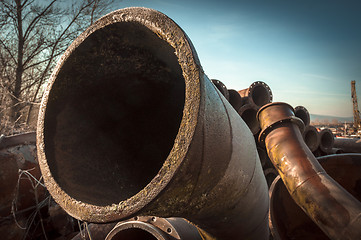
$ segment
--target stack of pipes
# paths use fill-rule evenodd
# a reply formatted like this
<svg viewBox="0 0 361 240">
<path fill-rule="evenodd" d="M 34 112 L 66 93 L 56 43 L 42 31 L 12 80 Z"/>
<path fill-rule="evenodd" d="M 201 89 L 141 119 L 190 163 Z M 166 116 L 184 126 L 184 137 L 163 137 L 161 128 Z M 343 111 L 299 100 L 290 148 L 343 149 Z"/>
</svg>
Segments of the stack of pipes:
<svg viewBox="0 0 361 240">
<path fill-rule="evenodd" d="M 300 106 L 294 109 L 286 103 L 272 103 L 272 93 L 268 85 L 262 82 L 254 82 L 246 89 L 238 91 L 228 90 L 220 80 L 212 80 L 213 86 L 204 73 L 192 44 L 181 28 L 166 16 L 154 10 L 142 8 L 129 8 L 113 12 L 97 21 L 72 44 L 61 59 L 50 79 L 41 106 L 38 124 L 37 139 L 39 163 L 47 189 L 62 208 L 70 215 L 80 220 L 103 224 L 85 224 L 84 229 L 72 239 L 84 239 L 84 231 L 90 233 L 89 239 L 156 239 L 160 240 L 217 239 L 269 239 L 268 222 L 268 191 L 266 183 L 271 186 L 270 191 L 276 199 L 281 197 L 275 193 L 281 178 L 284 184 L 282 191 L 292 197 L 289 204 L 296 203 L 323 234 L 333 239 L 359 239 L 361 235 L 360 201 L 351 195 L 360 193 L 358 189 L 350 194 L 337 182 L 339 175 L 329 176 L 312 153 L 319 150 L 322 154 L 331 154 L 333 146 L 333 136 L 325 129 L 319 133 L 312 128 L 307 109 Z M 277 206 L 271 205 L 271 225 L 274 239 L 298 238 L 299 229 L 293 229 L 282 236 L 285 227 L 277 227 L 276 215 L 287 208 L 274 212 Z M 6 165 L 13 168 L 8 181 L 16 184 L 15 173 L 18 169 L 12 158 L 6 155 Z M 359 165 L 360 155 L 346 157 L 350 163 Z M 305 239 L 316 238 L 315 232 L 307 230 L 308 236 L 301 235 Z M 288 215 L 296 220 L 295 226 L 303 226 L 295 215 Z M 351 168 L 345 173 L 358 177 Z M 36 176 L 36 183 L 42 183 L 41 176 Z M 10 188 L 6 190 L 11 197 L 14 191 Z M 118 56 L 119 51 L 127 51 L 122 57 Z M 2 200 L 9 204 L 11 199 Z"/>
<path fill-rule="evenodd" d="M 257 81 L 252 83 L 248 88 L 241 90 L 237 91 L 233 89 L 228 89 L 221 81 L 216 79 L 212 79 L 212 82 L 216 87 L 222 94 L 230 103 L 240 116 L 249 128 L 255 139 L 255 143 L 257 146 L 257 150 L 262 167 L 268 186 L 270 186 L 275 177 L 277 177 L 278 174 L 270 160 L 268 156 L 264 147 L 259 145 L 257 140 L 260 129 L 259 121 L 256 118 L 257 111 L 263 106 L 271 102 L 272 102 L 273 96 L 272 92 L 269 86 L 265 83 L 261 81 Z"/>
</svg>

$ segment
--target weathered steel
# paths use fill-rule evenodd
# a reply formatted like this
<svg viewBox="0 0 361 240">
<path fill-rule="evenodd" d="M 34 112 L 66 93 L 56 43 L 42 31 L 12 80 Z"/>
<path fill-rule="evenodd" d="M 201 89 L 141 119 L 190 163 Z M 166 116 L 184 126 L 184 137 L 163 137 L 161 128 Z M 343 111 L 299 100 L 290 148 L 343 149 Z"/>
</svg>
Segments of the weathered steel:
<svg viewBox="0 0 361 240">
<path fill-rule="evenodd" d="M 238 113 L 247 125 L 251 131 L 253 135 L 255 135 L 260 131 L 260 127 L 259 122 L 258 122 L 256 117 L 257 113 L 257 108 L 250 104 L 244 104 L 238 111 Z"/>
<path fill-rule="evenodd" d="M 168 240 L 200 240 L 204 239 L 201 234 L 201 233 L 197 227 L 186 220 L 182 218 L 160 218 L 153 216 L 140 216 L 118 223 L 109 233 L 104 240 L 115 240 L 120 239 L 124 240 L 143 239 Z"/>
<path fill-rule="evenodd" d="M 265 167 L 266 164 L 268 159 L 267 153 L 266 153 L 265 149 L 258 146 L 257 145 L 257 150 L 261 164 L 262 167 Z"/>
<path fill-rule="evenodd" d="M 301 119 L 303 122 L 305 126 L 305 127 L 309 126 L 310 122 L 310 116 L 308 110 L 303 106 L 297 106 L 294 108 L 295 114 L 295 116 Z"/>
<path fill-rule="evenodd" d="M 37 226 L 37 221 L 34 216 L 44 209 L 44 205 L 39 204 L 48 196 L 45 188 L 39 184 L 41 177 L 40 169 L 35 158 L 35 146 L 31 144 L 15 146 L 19 144 L 25 144 L 21 141 L 9 141 L 12 143 L 0 151 L 0 236 L 5 239 L 20 239 L 31 238 L 31 234 L 36 235 L 37 231 L 40 227 Z"/>
<path fill-rule="evenodd" d="M 332 239 L 361 239 L 361 203 L 343 188 L 333 179 L 328 175 L 318 162 L 303 140 L 300 128 L 303 129 L 303 122 L 294 116 L 293 108 L 289 105 L 284 103 L 274 103 L 266 105 L 259 110 L 258 117 L 261 127 L 260 142 L 265 144 L 269 156 L 282 179 L 289 193 L 294 200 L 322 230 L 326 234 Z"/>
<path fill-rule="evenodd" d="M 229 101 L 230 103 L 237 112 L 239 109 L 243 104 L 243 100 L 242 98 L 236 90 L 232 89 L 228 89 Z"/>
<path fill-rule="evenodd" d="M 317 150 L 319 146 L 320 142 L 319 134 L 317 129 L 313 126 L 311 125 L 307 125 L 309 126 L 306 126 L 303 134 L 303 138 L 306 144 L 309 148 L 311 152 L 313 152 Z"/>
<path fill-rule="evenodd" d="M 348 153 L 361 153 L 361 139 L 355 138 L 334 138 L 334 147 L 342 150 L 343 152 Z"/>
<path fill-rule="evenodd" d="M 268 187 L 270 187 L 275 178 L 278 176 L 278 171 L 273 168 L 268 168 L 264 170 L 264 174 L 267 182 Z"/>
<path fill-rule="evenodd" d="M 211 79 L 212 82 L 216 87 L 229 102 L 229 93 L 227 87 L 219 80 L 215 79 Z"/>
<path fill-rule="evenodd" d="M 315 239 L 320 240 L 325 239 L 329 239 L 321 230 L 302 210 L 293 200 L 279 177 L 273 182 L 273 183 L 270 189 L 270 228 L 274 239 L 278 240 L 295 239 L 293 240 L 304 239 Z M 318 158 L 318 160 L 327 173 L 356 198 L 361 202 L 361 174 L 361 154 L 341 154 L 339 155 L 330 155 Z"/>
<path fill-rule="evenodd" d="M 174 216 L 188 219 L 218 239 L 268 239 L 268 200 L 267 187 L 252 134 L 233 108 L 220 94 L 204 73 L 192 44 L 181 28 L 165 15 L 154 10 L 143 8 L 127 8 L 110 13 L 93 24 L 72 43 L 61 58 L 50 79 L 41 104 L 37 132 L 37 140 L 39 161 L 47 188 L 57 203 L 75 218 L 91 222 L 110 222 L 138 215 Z"/>
<path fill-rule="evenodd" d="M 320 149 L 323 153 L 328 154 L 332 153 L 332 149 L 334 146 L 334 136 L 331 130 L 327 128 L 323 128 L 319 133 L 319 137 L 320 141 L 319 146 Z"/>
<path fill-rule="evenodd" d="M 1 135 L 0 138 L 0 150 L 3 149 L 19 145 L 24 144 L 22 145 L 31 144 L 35 144 L 36 142 L 36 133 L 34 132 L 28 132 L 30 133 L 26 133 L 8 136 Z"/>
<path fill-rule="evenodd" d="M 247 103 L 249 104 L 257 110 L 264 105 L 269 103 L 272 102 L 273 96 L 272 92 L 268 85 L 265 83 L 261 81 L 256 81 L 251 84 L 249 88 L 237 91 L 244 100 L 245 98 L 245 104 Z"/>
<path fill-rule="evenodd" d="M 72 238 L 71 240 L 102 240 L 106 239 L 107 235 L 111 232 L 117 223 L 100 224 L 96 224 L 92 223 L 90 224 L 88 224 L 87 229 L 83 229 L 81 233 L 79 233 Z M 134 238 L 133 239 L 129 239 L 129 240 L 133 240 Z M 113 239 L 115 240 L 117 238 Z"/>
</svg>

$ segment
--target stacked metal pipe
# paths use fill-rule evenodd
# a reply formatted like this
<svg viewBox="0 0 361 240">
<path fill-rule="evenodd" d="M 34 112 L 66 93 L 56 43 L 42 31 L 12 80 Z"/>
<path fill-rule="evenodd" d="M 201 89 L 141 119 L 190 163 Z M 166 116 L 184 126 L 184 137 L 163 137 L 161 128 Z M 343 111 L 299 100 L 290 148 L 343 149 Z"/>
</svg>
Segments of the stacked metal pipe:
<svg viewBox="0 0 361 240">
<path fill-rule="evenodd" d="M 342 172 L 353 176 L 352 185 L 343 187 L 336 182 L 345 178 L 337 175 L 328 175 L 312 153 L 329 154 L 333 151 L 333 136 L 325 129 L 319 133 L 311 126 L 307 109 L 301 106 L 295 108 L 283 103 L 272 103 L 272 92 L 265 82 L 254 82 L 246 89 L 238 91 L 229 89 L 219 80 L 209 80 L 204 73 L 192 43 L 180 27 L 164 14 L 145 8 L 127 8 L 110 13 L 93 24 L 70 45 L 52 74 L 41 104 L 37 133 L 37 152 L 42 175 L 47 189 L 58 204 L 47 210 L 52 219 L 68 217 L 59 206 L 76 219 L 88 222 L 73 239 L 84 238 L 84 231 L 93 236 L 88 239 L 138 239 L 181 240 L 195 239 L 268 239 L 268 185 L 274 184 L 271 188 L 271 204 L 282 200 L 282 207 L 271 205 L 271 227 L 275 239 L 286 239 L 305 222 L 292 223 L 292 230 L 283 235 L 284 221 L 278 221 L 277 215 L 294 217 L 285 213 L 292 204 L 299 206 L 317 230 L 308 232 L 307 238 L 361 239 L 361 202 L 352 195 L 359 194 L 360 183 L 356 168 L 343 168 Z M 8 171 L 3 175 L 8 183 L 16 184 L 15 172 L 19 169 L 12 157 L 1 153 Z M 13 196 L 14 187 L 2 186 L 7 196 Z M 4 197 L 2 206 L 8 206 L 12 200 Z M 291 238 L 296 239 L 301 235 L 297 232 Z M 281 197 L 288 192 L 291 198 Z M 42 183 L 38 175 L 36 181 Z M 356 190 L 350 194 L 349 189 Z"/>
<path fill-rule="evenodd" d="M 154 10 L 143 8 L 127 8 L 110 13 L 96 22 L 73 42 L 62 57 L 50 79 L 42 101 L 37 130 L 37 142 L 40 167 L 48 190 L 58 204 L 77 219 L 98 223 L 103 223 L 129 219 L 135 216 L 155 216 L 159 218 L 178 217 L 185 218 L 195 224 L 205 239 L 268 239 L 268 191 L 252 133 L 227 100 L 227 93 L 222 86 L 217 89 L 205 75 L 190 40 L 179 26 L 166 16 Z M 142 226 L 151 234 L 160 239 L 168 237 L 154 228 L 154 224 L 137 222 L 117 225 L 123 230 L 129 227 Z M 255 94 L 260 89 L 255 86 Z"/>
</svg>

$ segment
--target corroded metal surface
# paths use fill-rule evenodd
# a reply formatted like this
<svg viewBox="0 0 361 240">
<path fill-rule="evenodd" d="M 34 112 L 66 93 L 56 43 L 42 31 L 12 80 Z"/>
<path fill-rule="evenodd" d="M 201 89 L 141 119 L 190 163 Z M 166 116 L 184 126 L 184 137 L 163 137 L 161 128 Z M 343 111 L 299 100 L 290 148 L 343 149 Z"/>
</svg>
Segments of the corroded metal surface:
<svg viewBox="0 0 361 240">
<path fill-rule="evenodd" d="M 183 31 L 168 17 L 154 10 L 143 8 L 128 8 L 113 12 L 101 18 L 75 40 L 61 58 L 50 79 L 41 104 L 37 132 L 38 156 L 45 183 L 53 198 L 71 215 L 79 219 L 94 222 L 106 222 L 129 218 L 135 215 L 179 216 L 188 219 L 218 239 L 268 239 L 268 200 L 267 187 L 251 132 L 226 99 L 222 97 L 204 73 L 191 42 Z"/>
<path fill-rule="evenodd" d="M 230 103 L 237 112 L 239 109 L 243 104 L 243 100 L 242 98 L 236 90 L 232 89 L 228 89 L 229 99 L 229 100 Z"/>
<path fill-rule="evenodd" d="M 303 138 L 306 144 L 309 148 L 311 152 L 313 152 L 318 149 L 320 142 L 318 130 L 313 126 L 311 125 L 305 127 L 305 130 L 303 134 Z"/>
<path fill-rule="evenodd" d="M 201 234 L 196 226 L 186 220 L 182 218 L 161 218 L 153 216 L 141 216 L 139 217 L 135 217 L 129 220 L 123 221 L 117 224 L 109 233 L 106 237 L 106 240 L 119 240 L 144 239 L 167 240 L 200 240 L 205 239 Z"/>
<path fill-rule="evenodd" d="M 257 110 L 264 105 L 269 103 L 272 102 L 273 96 L 272 92 L 268 85 L 265 83 L 261 81 L 256 81 L 251 84 L 249 88 L 237 91 L 244 100 L 245 98 L 245 103 L 249 104 Z"/>
<path fill-rule="evenodd" d="M 334 138 L 334 147 L 340 149 L 344 152 L 347 153 L 361 153 L 361 139 L 351 138 Z"/>
<path fill-rule="evenodd" d="M 34 144 L 36 143 L 36 133 L 34 132 L 28 132 L 30 133 L 26 133 L 9 136 L 3 136 L 5 135 L 0 136 L 0 150 L 3 149 L 8 148 L 19 145 Z"/>
<path fill-rule="evenodd" d="M 87 229 L 82 230 L 82 232 L 74 236 L 71 240 L 102 240 L 106 239 L 107 235 L 110 233 L 117 223 L 100 224 L 96 224 L 93 223 L 89 224 L 88 223 Z"/>
<path fill-rule="evenodd" d="M 211 79 L 212 82 L 216 87 L 229 102 L 229 93 L 227 87 L 219 80 L 215 79 Z"/>
<path fill-rule="evenodd" d="M 44 205 L 40 205 L 48 195 L 45 188 L 41 185 L 41 176 L 40 169 L 37 163 L 36 156 L 36 150 L 35 145 L 27 143 L 32 142 L 32 138 L 29 138 L 29 134 L 21 134 L 3 138 L 2 147 L 4 147 L 0 152 L 0 237 L 8 239 L 22 239 L 34 237 L 38 232 L 37 220 L 34 219 L 40 215 L 40 210 L 44 210 Z"/>
<path fill-rule="evenodd" d="M 331 130 L 327 128 L 323 128 L 319 133 L 319 138 L 320 140 L 319 147 L 322 152 L 328 154 L 332 153 L 332 149 L 334 145 L 334 136 Z"/>
<path fill-rule="evenodd" d="M 256 117 L 257 113 L 257 109 L 253 106 L 250 104 L 244 104 L 238 111 L 238 113 L 247 125 L 251 131 L 253 135 L 257 134 L 260 130 L 260 127 L 259 122 L 258 122 Z"/>
<path fill-rule="evenodd" d="M 294 108 L 295 114 L 295 116 L 301 119 L 303 122 L 305 126 L 305 127 L 309 126 L 310 122 L 310 116 L 308 110 L 303 106 L 297 106 Z"/>
<path fill-rule="evenodd" d="M 293 200 L 289 194 L 279 176 L 273 183 L 270 189 L 270 226 L 272 234 L 275 240 L 282 239 L 292 239 L 296 240 L 301 239 L 329 239 L 321 230 L 302 210 Z M 322 166 L 330 176 L 356 198 L 361 201 L 361 154 L 341 154 L 339 155 L 330 155 L 318 158 L 318 160 Z"/>
<path fill-rule="evenodd" d="M 288 191 L 294 200 L 322 230 L 326 234 L 332 239 L 357 239 L 361 238 L 361 203 L 343 188 L 327 174 L 315 158 L 304 142 L 299 127 L 303 125 L 302 121 L 295 117 L 291 106 L 284 103 L 273 103 L 265 106 L 259 110 L 258 117 L 262 130 L 260 137 L 261 142 L 265 143 L 270 158 L 283 181 Z"/>
</svg>

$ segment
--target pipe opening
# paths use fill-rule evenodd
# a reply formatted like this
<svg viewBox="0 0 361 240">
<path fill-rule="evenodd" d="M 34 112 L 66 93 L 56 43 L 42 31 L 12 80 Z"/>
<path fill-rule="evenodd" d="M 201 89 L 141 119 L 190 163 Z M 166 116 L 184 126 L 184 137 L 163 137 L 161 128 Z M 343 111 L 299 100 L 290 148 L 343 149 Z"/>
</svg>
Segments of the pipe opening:
<svg viewBox="0 0 361 240">
<path fill-rule="evenodd" d="M 306 126 L 308 126 L 310 123 L 310 118 L 309 114 L 306 109 L 301 108 L 297 108 L 296 106 L 295 111 L 295 116 L 301 119 L 305 125 Z"/>
<path fill-rule="evenodd" d="M 332 148 L 334 143 L 334 139 L 333 134 L 329 131 L 325 131 L 323 132 L 322 133 L 320 139 L 320 144 L 324 149 L 328 149 Z"/>
<path fill-rule="evenodd" d="M 242 99 L 240 95 L 237 91 L 233 89 L 229 89 L 228 91 L 229 97 L 229 101 L 233 108 L 237 111 L 239 110 L 239 109 L 242 105 Z"/>
<path fill-rule="evenodd" d="M 125 200 L 139 192 L 155 177 L 171 150 L 181 122 L 185 98 L 185 83 L 175 50 L 167 43 L 150 30 L 137 22 L 119 22 L 107 26 L 96 31 L 80 43 L 66 60 L 58 74 L 50 92 L 45 114 L 44 131 L 45 152 L 49 167 L 54 179 L 69 196 L 86 203 L 104 206 Z"/>
<path fill-rule="evenodd" d="M 252 101 L 259 107 L 260 107 L 270 102 L 271 101 L 270 96 L 270 94 L 267 88 L 262 85 L 256 85 L 252 90 L 252 95 L 251 93 L 252 99 Z"/>
<path fill-rule="evenodd" d="M 260 127 L 256 117 L 257 112 L 256 110 L 252 108 L 245 109 L 241 116 L 244 121 L 247 125 L 253 134 L 255 134 L 259 131 Z"/>
<path fill-rule="evenodd" d="M 318 146 L 318 133 L 314 131 L 310 130 L 306 132 L 305 135 L 304 139 L 306 144 L 310 149 L 312 151 L 316 150 Z"/>
<path fill-rule="evenodd" d="M 111 240 L 156 240 L 159 239 L 152 234 L 145 230 L 136 228 L 131 228 L 129 229 L 121 230 L 113 236 L 112 236 Z"/>
</svg>

